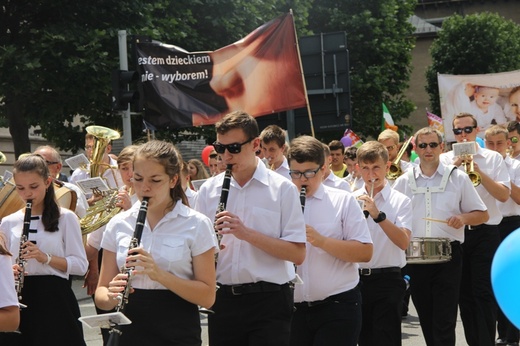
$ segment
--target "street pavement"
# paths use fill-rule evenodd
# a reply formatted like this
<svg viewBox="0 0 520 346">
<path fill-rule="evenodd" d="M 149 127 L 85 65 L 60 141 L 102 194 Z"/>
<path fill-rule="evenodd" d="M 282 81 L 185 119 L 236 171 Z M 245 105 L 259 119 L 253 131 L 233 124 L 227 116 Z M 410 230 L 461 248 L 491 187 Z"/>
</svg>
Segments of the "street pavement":
<svg viewBox="0 0 520 346">
<path fill-rule="evenodd" d="M 416 311 L 412 303 L 410 303 L 410 308 L 409 315 L 403 319 L 402 328 L 402 332 L 403 346 L 424 346 L 425 344 Z M 94 305 L 92 299 L 86 295 L 86 289 L 81 288 L 83 282 L 80 278 L 73 280 L 73 289 L 79 304 L 82 316 L 94 315 L 95 313 Z M 99 329 L 91 329 L 88 327 L 84 326 L 84 333 L 87 346 L 102 346 L 102 338 Z M 457 326 L 456 335 L 457 341 L 456 345 L 461 346 L 466 345 L 464 337 L 462 325 L 459 317 L 457 321 Z M 201 314 L 201 320 L 203 335 L 203 346 L 208 346 L 207 331 L 207 319 L 205 315 Z"/>
</svg>

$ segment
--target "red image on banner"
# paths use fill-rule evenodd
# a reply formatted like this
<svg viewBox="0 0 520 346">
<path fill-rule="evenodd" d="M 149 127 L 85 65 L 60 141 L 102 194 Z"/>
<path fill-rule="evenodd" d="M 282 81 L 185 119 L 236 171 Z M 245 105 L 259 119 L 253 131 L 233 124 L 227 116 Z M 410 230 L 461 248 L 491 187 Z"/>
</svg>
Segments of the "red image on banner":
<svg viewBox="0 0 520 346">
<path fill-rule="evenodd" d="M 157 127 L 181 127 L 213 124 L 229 112 L 240 109 L 255 117 L 307 106 L 292 14 L 285 14 L 261 26 L 241 40 L 212 52 L 188 52 L 178 47 L 155 42 L 137 44 L 139 71 L 142 77 L 145 107 L 145 120 Z"/>
</svg>

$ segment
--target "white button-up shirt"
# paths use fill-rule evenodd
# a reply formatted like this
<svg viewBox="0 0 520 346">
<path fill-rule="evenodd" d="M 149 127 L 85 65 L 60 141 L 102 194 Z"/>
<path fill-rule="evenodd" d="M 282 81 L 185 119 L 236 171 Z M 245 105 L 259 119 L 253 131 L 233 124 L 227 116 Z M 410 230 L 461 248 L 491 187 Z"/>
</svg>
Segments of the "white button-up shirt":
<svg viewBox="0 0 520 346">
<path fill-rule="evenodd" d="M 17 295 L 15 289 L 15 285 L 12 267 L 11 257 L 7 255 L 0 255 L 0 293 L 0 309 L 11 306 L 18 306 L 18 300 Z"/>
<path fill-rule="evenodd" d="M 336 176 L 331 170 L 327 177 L 323 180 L 323 184 L 327 186 L 347 191 L 347 192 L 351 192 L 350 184 L 345 180 Z"/>
<path fill-rule="evenodd" d="M 344 240 L 351 240 L 363 243 L 372 243 L 367 224 L 358 202 L 350 193 L 321 184 L 313 196 L 307 197 L 304 211 L 305 223 L 313 227 L 321 234 L 327 237 Z M 297 270 L 304 283 L 303 285 L 295 285 L 294 302 L 313 301 L 322 300 L 329 296 L 350 290 L 357 286 L 359 281 L 358 264 L 341 260 L 316 247 L 307 242 L 306 249 L 306 258 L 302 265 L 298 266 Z"/>
<path fill-rule="evenodd" d="M 361 268 L 403 267 L 406 263 L 406 258 L 405 251 L 401 249 L 390 240 L 379 224 L 374 222 L 370 215 L 366 220 L 373 243 L 373 254 L 371 260 L 367 263 L 360 263 Z M 382 211 L 386 214 L 386 218 L 398 227 L 407 229 L 412 231 L 412 206 L 410 198 L 399 192 L 391 188 L 388 182 L 381 191 L 374 196 L 374 200 L 378 210 Z M 352 194 L 357 197 L 368 193 L 365 186 Z"/>
<path fill-rule="evenodd" d="M 67 265 L 67 271 L 63 272 L 48 265 L 39 262 L 35 259 L 29 259 L 25 268 L 28 275 L 53 275 L 67 279 L 72 275 L 83 275 L 87 272 L 88 264 L 85 251 L 82 240 L 79 222 L 77 216 L 70 209 L 60 208 L 60 215 L 59 219 L 58 230 L 54 232 L 49 232 L 45 231 L 40 215 L 32 215 L 30 224 L 28 240 L 34 242 L 43 253 L 48 253 L 52 255 L 65 258 Z M 25 214 L 22 209 L 12 214 L 3 218 L 0 226 L 0 230 L 7 236 L 7 245 L 12 255 L 12 263 L 15 264 L 19 253 L 20 241 L 23 229 L 24 217 Z"/>
<path fill-rule="evenodd" d="M 510 189 L 510 177 L 503 159 L 501 155 L 497 152 L 482 148 L 477 145 L 477 154 L 473 155 L 473 160 L 477 163 L 480 169 L 494 181 L 503 185 Z M 497 201 L 487 190 L 483 185 L 478 185 L 476 190 L 487 208 L 489 215 L 489 219 L 485 224 L 492 225 L 498 225 L 502 219 L 502 214 L 498 208 Z M 449 152 L 441 154 L 440 160 L 443 164 L 448 165 L 452 164 L 455 159 L 453 151 L 449 151 Z M 461 171 L 464 169 L 462 165 L 458 167 Z"/>
<path fill-rule="evenodd" d="M 487 208 L 473 186 L 470 180 L 466 174 L 459 170 L 455 170 L 450 174 L 444 193 L 431 193 L 431 201 L 432 211 L 431 218 L 442 220 L 446 220 L 452 216 L 477 210 L 485 211 Z M 422 193 L 413 194 L 411 188 L 409 180 L 409 174 L 407 173 L 398 178 L 392 188 L 403 193 L 412 200 L 413 212 L 413 219 L 412 228 L 414 237 L 425 237 L 426 222 L 431 222 L 431 237 L 435 237 L 448 238 L 452 240 L 464 241 L 464 227 L 457 229 L 453 228 L 442 222 L 432 222 L 423 219 L 427 216 L 426 203 L 426 195 Z M 447 167 L 440 163 L 435 173 L 430 177 L 423 175 L 419 166 L 414 168 L 413 175 L 416 181 L 417 187 L 437 187 L 441 185 L 441 181 Z"/>
<path fill-rule="evenodd" d="M 217 244 L 212 221 L 194 210 L 184 205 L 178 200 L 173 210 L 164 216 L 151 232 L 147 219 L 144 226 L 140 244 L 142 248 L 151 254 L 154 260 L 159 267 L 183 279 L 190 280 L 194 279 L 193 266 L 193 257 L 200 255 L 213 248 L 217 249 Z M 124 266 L 130 243 L 133 236 L 141 203 L 135 203 L 132 208 L 115 216 L 107 225 L 101 245 L 103 249 L 116 253 L 118 267 Z M 165 287 L 157 282 L 152 280 L 146 275 L 137 275 L 133 278 L 132 287 L 142 289 L 165 289 Z"/>
<path fill-rule="evenodd" d="M 246 226 L 271 237 L 295 243 L 306 243 L 305 227 L 299 197 L 299 192 L 292 182 L 267 168 L 257 158 L 257 166 L 252 178 L 243 186 L 239 185 L 232 176 L 226 209 L 239 217 Z M 223 236 L 221 242 L 225 247 L 219 254 L 217 268 L 217 281 L 225 285 L 249 283 L 263 281 L 279 284 L 283 284 L 295 278 L 295 272 L 293 263 L 276 258 L 248 243 L 230 234 Z M 205 182 L 198 192 L 195 209 L 213 219 L 215 218 L 217 207 L 219 202 L 224 172 Z"/>
<path fill-rule="evenodd" d="M 520 187 L 520 161 L 513 159 L 507 155 L 504 160 L 505 163 L 510 176 L 511 182 Z M 502 202 L 498 201 L 497 202 L 498 209 L 502 212 L 503 217 L 516 216 L 520 215 L 520 206 L 510 197 L 506 202 Z"/>
</svg>

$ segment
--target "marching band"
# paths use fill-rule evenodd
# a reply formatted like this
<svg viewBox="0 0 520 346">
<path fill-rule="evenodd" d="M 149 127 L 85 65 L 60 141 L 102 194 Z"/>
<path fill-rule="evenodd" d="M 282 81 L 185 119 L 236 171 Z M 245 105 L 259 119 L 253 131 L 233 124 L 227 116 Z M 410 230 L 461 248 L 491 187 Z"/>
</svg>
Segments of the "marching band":
<svg viewBox="0 0 520 346">
<path fill-rule="evenodd" d="M 402 345 L 401 314 L 405 292 L 404 269 L 410 277 L 410 290 L 426 345 L 454 346 L 458 309 L 468 345 L 496 345 L 518 345 L 519 331 L 497 307 L 490 281 L 491 261 L 500 242 L 520 225 L 520 156 L 516 147 L 520 131 L 520 124 L 494 125 L 485 131 L 485 149 L 475 142 L 480 129 L 475 117 L 468 113 L 455 115 L 452 126 L 456 142 L 448 152 L 441 132 L 428 127 L 420 129 L 398 150 L 399 134 L 385 129 L 376 141 L 368 141 L 358 148 L 344 148 L 334 140 L 329 146 L 310 136 L 300 136 L 287 143 L 284 130 L 274 125 L 260 132 L 255 118 L 236 110 L 216 123 L 215 155 L 227 167 L 205 181 L 196 192 L 190 189 L 188 166 L 174 144 L 156 140 L 124 148 L 117 160 L 110 156 L 111 141 L 119 136 L 115 131 L 99 126 L 90 127 L 85 146 L 88 165 L 77 167 L 68 183 L 59 182 L 61 158 L 55 149 L 46 145 L 14 162 L 13 178 L 2 184 L 0 206 L 0 345 L 85 345 L 81 323 L 105 329 L 104 345 L 202 345 L 199 311 L 202 306 L 208 314 L 209 345 L 294 345 Z M 99 315 L 82 317 L 70 283 L 71 276 L 85 276 L 87 293 L 93 296 Z M 400 159 L 411 141 L 419 158 L 418 163 L 406 163 Z M 259 151 L 267 157 L 268 165 L 257 157 Z"/>
</svg>

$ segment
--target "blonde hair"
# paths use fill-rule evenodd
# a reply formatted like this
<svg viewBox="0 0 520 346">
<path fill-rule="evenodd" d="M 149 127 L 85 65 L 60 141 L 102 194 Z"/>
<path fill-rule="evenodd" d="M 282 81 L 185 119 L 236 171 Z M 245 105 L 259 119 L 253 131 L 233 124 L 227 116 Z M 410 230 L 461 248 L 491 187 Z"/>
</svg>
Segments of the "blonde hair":
<svg viewBox="0 0 520 346">
<path fill-rule="evenodd" d="M 397 145 L 399 144 L 400 138 L 399 140 L 399 135 L 397 132 L 390 129 L 386 129 L 380 133 L 378 137 L 377 141 L 380 142 L 390 139 Z"/>
</svg>

